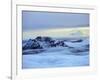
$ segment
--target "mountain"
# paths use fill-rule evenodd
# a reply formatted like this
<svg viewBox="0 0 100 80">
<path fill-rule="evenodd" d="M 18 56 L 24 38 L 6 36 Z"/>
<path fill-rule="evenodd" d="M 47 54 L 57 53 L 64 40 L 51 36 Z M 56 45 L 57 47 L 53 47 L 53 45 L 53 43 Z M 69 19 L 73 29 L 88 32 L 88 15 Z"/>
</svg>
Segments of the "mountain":
<svg viewBox="0 0 100 80">
<path fill-rule="evenodd" d="M 27 42 L 23 44 L 23 50 L 28 49 L 42 49 L 42 47 L 37 40 L 33 39 L 28 39 L 30 40 L 26 41 Z"/>
<path fill-rule="evenodd" d="M 54 47 L 58 46 L 67 47 L 67 45 L 63 42 L 65 41 L 59 40 L 55 40 L 50 37 L 43 37 L 39 36 L 34 39 L 30 39 L 27 41 L 23 43 L 23 50 L 30 49 L 41 49 L 50 47 Z"/>
<path fill-rule="evenodd" d="M 60 49 L 65 51 L 69 50 L 71 53 L 80 55 L 80 53 L 84 54 L 84 51 L 87 55 L 86 51 L 87 53 L 89 50 L 89 39 L 86 38 L 82 39 L 80 38 L 76 39 L 72 39 L 69 41 L 62 40 L 58 39 L 54 39 L 50 37 L 45 37 L 39 36 L 33 39 L 25 40 L 22 44 L 23 54 L 36 54 L 51 50 L 51 49 L 57 51 Z"/>
</svg>

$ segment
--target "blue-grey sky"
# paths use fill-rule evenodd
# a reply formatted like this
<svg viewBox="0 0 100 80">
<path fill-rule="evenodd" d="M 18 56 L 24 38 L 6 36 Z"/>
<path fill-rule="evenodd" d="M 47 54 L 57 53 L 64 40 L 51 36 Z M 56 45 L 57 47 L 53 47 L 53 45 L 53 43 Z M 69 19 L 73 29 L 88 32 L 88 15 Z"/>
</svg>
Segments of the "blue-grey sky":
<svg viewBox="0 0 100 80">
<path fill-rule="evenodd" d="M 29 30 L 44 29 L 48 29 L 52 28 L 50 29 L 57 28 L 67 28 L 74 27 L 78 27 L 82 26 L 80 27 L 89 26 L 89 14 L 87 13 L 61 13 L 47 12 L 41 12 L 27 11 L 22 11 L 22 22 L 23 30 Z"/>
</svg>

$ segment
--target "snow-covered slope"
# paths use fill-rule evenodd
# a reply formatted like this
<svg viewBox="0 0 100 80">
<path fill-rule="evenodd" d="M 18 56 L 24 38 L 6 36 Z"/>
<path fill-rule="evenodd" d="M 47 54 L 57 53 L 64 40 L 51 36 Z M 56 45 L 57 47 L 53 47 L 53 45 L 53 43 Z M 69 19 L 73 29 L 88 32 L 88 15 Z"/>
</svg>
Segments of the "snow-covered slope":
<svg viewBox="0 0 100 80">
<path fill-rule="evenodd" d="M 54 39 L 47 37 L 37 37 L 37 38 L 26 41 L 23 45 L 23 47 L 26 47 L 27 45 L 27 48 L 23 48 L 23 69 L 30 68 L 43 68 L 58 67 L 65 67 L 80 66 L 88 66 L 89 64 L 89 39 L 87 38 L 70 39 L 68 41 L 66 40 L 60 40 Z M 34 44 L 35 48 L 31 46 L 33 46 Z M 34 41 L 35 39 L 35 43 Z"/>
</svg>

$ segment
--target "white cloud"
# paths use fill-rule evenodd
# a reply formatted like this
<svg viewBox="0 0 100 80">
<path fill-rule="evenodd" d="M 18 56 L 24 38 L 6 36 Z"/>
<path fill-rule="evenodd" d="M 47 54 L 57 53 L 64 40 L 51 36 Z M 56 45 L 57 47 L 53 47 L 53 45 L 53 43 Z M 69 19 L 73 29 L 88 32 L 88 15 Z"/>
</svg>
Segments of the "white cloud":
<svg viewBox="0 0 100 80">
<path fill-rule="evenodd" d="M 23 34 L 23 39 L 27 39 L 32 38 L 39 36 L 43 36 L 56 37 L 76 37 L 85 36 L 89 36 L 89 27 L 80 27 L 78 28 L 63 28 L 49 29 L 38 30 L 34 30 L 24 31 Z"/>
</svg>

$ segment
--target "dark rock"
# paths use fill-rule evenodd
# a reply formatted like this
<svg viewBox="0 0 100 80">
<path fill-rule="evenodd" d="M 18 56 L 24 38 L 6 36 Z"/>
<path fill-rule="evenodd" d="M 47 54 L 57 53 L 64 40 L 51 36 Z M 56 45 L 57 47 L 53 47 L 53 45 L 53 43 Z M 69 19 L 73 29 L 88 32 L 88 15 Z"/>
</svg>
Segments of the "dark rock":
<svg viewBox="0 0 100 80">
<path fill-rule="evenodd" d="M 42 37 L 40 36 L 39 36 L 35 38 L 36 40 L 41 41 L 42 41 Z"/>
<path fill-rule="evenodd" d="M 42 49 L 42 46 L 40 46 L 39 42 L 34 39 L 29 39 L 23 47 L 23 50 L 28 49 Z"/>
<path fill-rule="evenodd" d="M 58 41 L 55 43 L 57 47 L 58 46 L 69 47 L 63 42 L 65 41 Z"/>
<path fill-rule="evenodd" d="M 49 42 L 53 40 L 49 37 L 44 37 L 44 41 Z"/>
<path fill-rule="evenodd" d="M 41 41 L 49 42 L 53 39 L 52 38 L 48 37 L 43 37 L 39 36 L 35 38 L 36 40 Z"/>
<path fill-rule="evenodd" d="M 51 40 L 53 41 L 50 41 L 50 46 L 52 47 L 56 47 L 55 40 Z"/>
</svg>

